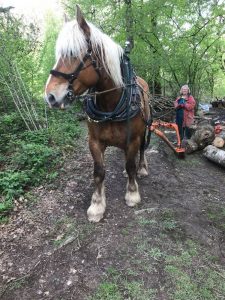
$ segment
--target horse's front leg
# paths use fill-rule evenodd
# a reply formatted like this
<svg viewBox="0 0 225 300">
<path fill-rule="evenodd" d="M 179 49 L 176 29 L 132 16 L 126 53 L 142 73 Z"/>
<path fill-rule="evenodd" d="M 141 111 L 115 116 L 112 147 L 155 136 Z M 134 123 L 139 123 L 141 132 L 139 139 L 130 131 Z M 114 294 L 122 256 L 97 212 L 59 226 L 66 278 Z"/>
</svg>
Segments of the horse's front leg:
<svg viewBox="0 0 225 300">
<path fill-rule="evenodd" d="M 132 207 L 134 206 L 141 201 L 141 199 L 136 178 L 136 163 L 135 159 L 139 149 L 139 144 L 137 140 L 136 142 L 134 142 L 130 143 L 126 151 L 125 150 L 126 160 L 126 169 L 128 176 L 128 180 L 127 184 L 125 197 L 126 203 L 128 206 Z"/>
<path fill-rule="evenodd" d="M 89 142 L 89 146 L 94 162 L 94 174 L 95 190 L 92 196 L 91 203 L 90 207 L 88 208 L 87 213 L 89 221 L 94 222 L 99 222 L 103 217 L 104 211 L 105 213 L 106 203 L 105 193 L 104 180 L 105 175 L 104 162 L 104 156 L 105 146 L 104 146 L 100 143 L 96 141 L 90 140 Z"/>
</svg>

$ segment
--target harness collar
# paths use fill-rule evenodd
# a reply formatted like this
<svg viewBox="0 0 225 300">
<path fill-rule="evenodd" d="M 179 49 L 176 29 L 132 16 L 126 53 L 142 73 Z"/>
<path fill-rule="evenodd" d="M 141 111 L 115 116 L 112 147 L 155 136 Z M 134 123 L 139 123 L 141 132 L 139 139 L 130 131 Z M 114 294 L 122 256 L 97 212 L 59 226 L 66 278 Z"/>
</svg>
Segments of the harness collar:
<svg viewBox="0 0 225 300">
<path fill-rule="evenodd" d="M 132 68 L 129 58 L 125 55 L 124 55 L 121 61 L 121 70 L 125 85 L 122 90 L 122 93 L 119 101 L 115 108 L 112 112 L 106 112 L 99 110 L 99 109 L 95 100 L 95 88 L 91 88 L 89 91 L 91 94 L 84 96 L 85 111 L 88 116 L 89 121 L 98 122 L 102 123 L 103 122 L 111 121 L 118 122 L 127 120 L 132 118 L 138 114 L 141 110 L 141 106 L 140 91 L 136 81 L 136 77 Z"/>
</svg>

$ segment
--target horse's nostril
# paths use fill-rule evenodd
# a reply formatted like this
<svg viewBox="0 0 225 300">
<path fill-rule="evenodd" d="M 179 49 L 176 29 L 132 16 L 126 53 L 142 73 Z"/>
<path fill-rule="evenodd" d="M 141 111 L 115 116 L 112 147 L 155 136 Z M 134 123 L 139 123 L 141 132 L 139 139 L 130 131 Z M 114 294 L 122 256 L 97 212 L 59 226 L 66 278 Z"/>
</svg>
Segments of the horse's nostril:
<svg viewBox="0 0 225 300">
<path fill-rule="evenodd" d="M 51 105 L 54 105 L 56 103 L 55 96 L 53 94 L 49 94 L 48 96 L 48 100 Z"/>
<path fill-rule="evenodd" d="M 69 90 L 67 94 L 67 96 L 69 99 L 73 99 L 74 98 L 74 94 L 72 90 Z"/>
</svg>

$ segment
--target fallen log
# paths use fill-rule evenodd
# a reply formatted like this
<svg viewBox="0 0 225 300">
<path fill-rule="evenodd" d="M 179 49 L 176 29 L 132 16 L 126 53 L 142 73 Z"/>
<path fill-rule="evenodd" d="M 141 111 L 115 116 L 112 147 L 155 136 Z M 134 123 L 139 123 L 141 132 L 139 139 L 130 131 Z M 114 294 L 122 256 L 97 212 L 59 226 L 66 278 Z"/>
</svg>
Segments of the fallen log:
<svg viewBox="0 0 225 300">
<path fill-rule="evenodd" d="M 225 151 L 217 148 L 216 147 L 212 145 L 209 145 L 204 149 L 203 154 L 204 156 L 211 161 L 212 161 L 220 165 L 221 166 L 225 167 Z"/>
<path fill-rule="evenodd" d="M 186 141 L 185 145 L 186 153 L 190 154 L 191 153 L 195 151 L 204 149 L 207 145 L 212 144 L 215 138 L 214 127 L 208 124 L 202 124 L 198 126 L 196 130 L 191 137 L 191 138 Z"/>
</svg>

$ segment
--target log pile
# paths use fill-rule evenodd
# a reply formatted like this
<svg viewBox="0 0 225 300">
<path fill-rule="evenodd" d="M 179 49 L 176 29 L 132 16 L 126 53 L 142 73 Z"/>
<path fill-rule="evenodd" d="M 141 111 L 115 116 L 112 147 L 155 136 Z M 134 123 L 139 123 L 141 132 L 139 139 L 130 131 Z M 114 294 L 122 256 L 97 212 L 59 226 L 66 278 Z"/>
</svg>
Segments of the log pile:
<svg viewBox="0 0 225 300">
<path fill-rule="evenodd" d="M 213 119 L 202 120 L 199 124 L 195 125 L 195 129 L 191 139 L 187 140 L 185 145 L 186 149 L 186 153 L 191 153 L 197 150 L 204 149 L 203 154 L 206 158 L 215 163 L 225 168 L 225 151 L 223 150 L 225 145 L 225 127 L 224 120 L 223 116 L 218 125 L 218 119 L 215 123 Z"/>
<path fill-rule="evenodd" d="M 153 111 L 153 118 L 156 119 L 160 119 L 164 121 L 171 122 L 174 120 L 175 115 L 174 102 L 174 98 L 170 97 L 169 97 L 158 95 L 153 96 L 155 97 L 151 96 L 150 99 L 151 104 Z"/>
</svg>

